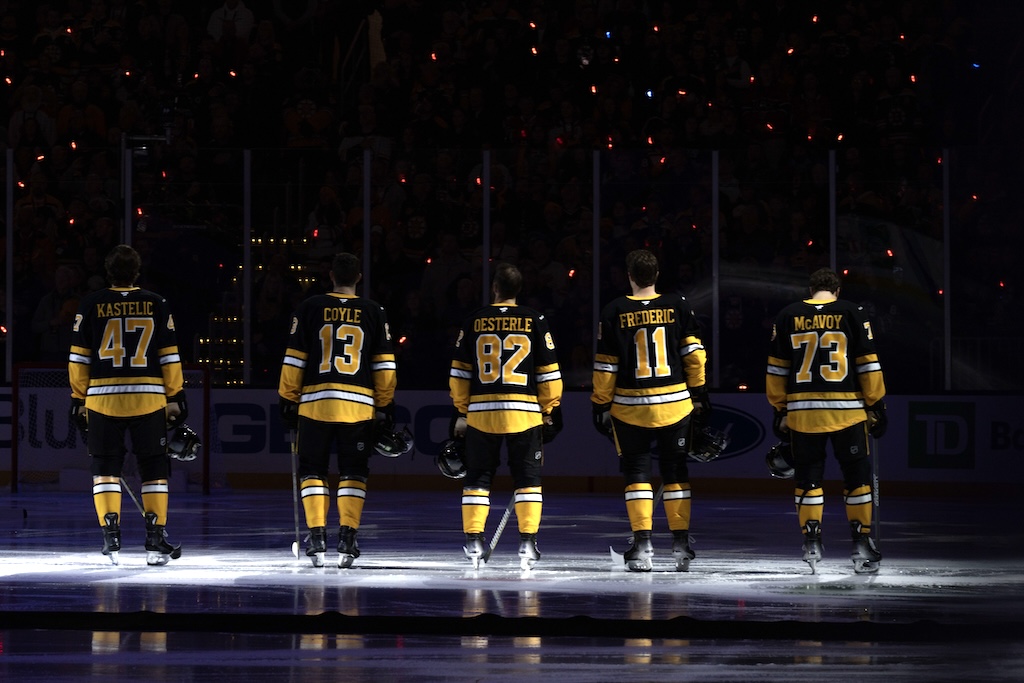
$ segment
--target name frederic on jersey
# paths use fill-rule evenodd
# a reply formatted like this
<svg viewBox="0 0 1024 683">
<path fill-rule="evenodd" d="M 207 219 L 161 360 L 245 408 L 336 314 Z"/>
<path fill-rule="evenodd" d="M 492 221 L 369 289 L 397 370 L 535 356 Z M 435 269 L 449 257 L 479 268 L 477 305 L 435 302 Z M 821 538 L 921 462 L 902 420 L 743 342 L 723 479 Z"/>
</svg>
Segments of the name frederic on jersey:
<svg viewBox="0 0 1024 683">
<path fill-rule="evenodd" d="M 619 325 L 620 329 L 635 327 L 653 324 L 671 324 L 675 323 L 675 309 L 659 308 L 657 309 L 647 309 L 631 312 L 619 313 Z"/>
<path fill-rule="evenodd" d="M 793 318 L 793 326 L 795 331 L 815 330 L 826 329 L 841 329 L 843 314 L 817 314 L 812 316 L 798 316 Z"/>
</svg>

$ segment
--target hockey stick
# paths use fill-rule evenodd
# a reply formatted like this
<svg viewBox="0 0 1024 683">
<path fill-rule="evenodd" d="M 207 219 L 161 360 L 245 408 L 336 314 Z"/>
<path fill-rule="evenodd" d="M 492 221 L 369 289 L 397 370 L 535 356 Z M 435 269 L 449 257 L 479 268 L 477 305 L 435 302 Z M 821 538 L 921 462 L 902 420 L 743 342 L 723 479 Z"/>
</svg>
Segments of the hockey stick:
<svg viewBox="0 0 1024 683">
<path fill-rule="evenodd" d="M 512 512 L 515 506 L 515 492 L 513 492 L 509 502 L 492 537 L 488 548 L 481 559 L 485 563 L 487 563 L 500 538 L 501 535 L 510 518 Z"/>
<path fill-rule="evenodd" d="M 880 525 L 880 492 L 878 470 L 879 464 L 878 438 L 872 438 L 873 446 L 873 460 L 872 475 L 874 515 L 873 525 L 876 545 L 880 544 L 881 540 Z"/>
<path fill-rule="evenodd" d="M 298 500 L 297 459 L 297 434 L 296 430 L 291 430 L 291 462 L 293 505 L 293 510 L 295 533 L 295 540 L 290 548 L 295 559 L 299 559 L 300 538 Z"/>
<path fill-rule="evenodd" d="M 144 509 L 136 495 L 131 488 L 126 480 L 122 476 L 119 480 L 122 488 L 128 492 L 129 496 L 132 500 L 142 516 L 145 519 L 146 514 Z"/>
<path fill-rule="evenodd" d="M 610 557 L 613 564 L 613 569 L 624 567 L 624 554 L 617 553 L 612 546 L 609 546 Z M 664 484 L 661 484 L 654 497 L 652 505 L 652 515 L 663 497 L 664 491 Z"/>
</svg>

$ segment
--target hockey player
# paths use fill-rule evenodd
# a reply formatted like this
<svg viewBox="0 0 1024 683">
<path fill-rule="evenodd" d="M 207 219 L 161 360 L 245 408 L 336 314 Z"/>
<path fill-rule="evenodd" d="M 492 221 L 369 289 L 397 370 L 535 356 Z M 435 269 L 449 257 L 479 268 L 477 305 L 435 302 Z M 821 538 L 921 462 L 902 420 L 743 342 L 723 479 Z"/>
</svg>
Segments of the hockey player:
<svg viewBox="0 0 1024 683">
<path fill-rule="evenodd" d="M 522 273 L 514 266 L 503 262 L 496 267 L 492 283 L 493 304 L 479 308 L 464 323 L 457 338 L 449 379 L 450 392 L 456 413 L 451 430 L 453 439 L 465 439 L 465 464 L 467 472 L 462 493 L 462 515 L 465 540 L 464 552 L 475 568 L 488 557 L 483 535 L 489 511 L 491 482 L 499 465 L 501 444 L 506 443 L 509 467 L 515 488 L 514 504 L 520 535 L 519 555 L 522 569 L 531 569 L 540 557 L 536 542 L 542 511 L 542 481 L 543 443 L 552 440 L 561 428 L 560 403 L 563 384 L 547 319 L 534 309 L 516 304 L 522 285 Z"/>
<path fill-rule="evenodd" d="M 173 319 L 166 300 L 157 294 L 134 286 L 141 269 L 141 256 L 129 245 L 118 245 L 104 259 L 110 287 L 92 292 L 82 299 L 73 326 L 68 368 L 72 395 L 71 418 L 86 436 L 88 451 L 92 458 L 93 500 L 104 539 L 103 553 L 116 565 L 120 548 L 121 476 L 124 463 L 126 435 L 129 435 L 142 483 L 141 493 L 146 527 L 147 564 L 162 565 L 181 556 L 180 546 L 168 543 L 165 530 L 169 493 L 168 482 L 167 429 L 184 423 L 188 413 Z"/>
<path fill-rule="evenodd" d="M 838 298 L 841 280 L 833 270 L 823 267 L 810 276 L 808 299 L 788 305 L 777 315 L 772 333 L 766 373 L 766 396 L 775 411 L 773 429 L 780 440 L 791 441 L 795 483 L 795 500 L 798 518 L 804 536 L 803 557 L 813 572 L 822 555 L 821 527 L 824 498 L 822 485 L 828 443 L 843 472 L 845 508 L 853 542 L 852 559 L 856 573 L 878 572 L 881 556 L 870 537 L 872 518 L 872 475 L 868 452 L 867 434 L 881 438 L 887 427 L 884 401 L 885 387 L 869 321 L 861 307 Z"/>
<path fill-rule="evenodd" d="M 338 566 L 347 569 L 360 554 L 357 538 L 367 489 L 369 462 L 378 430 L 391 430 L 393 423 L 396 364 L 385 310 L 376 302 L 356 295 L 356 287 L 362 277 L 360 260 L 350 252 L 334 256 L 330 273 L 334 291 L 308 298 L 300 303 L 293 317 L 279 384 L 281 420 L 296 433 L 301 498 L 311 542 L 306 551 L 314 567 L 322 567 L 325 559 L 330 491 L 328 483 L 332 452 L 336 449 L 340 479 L 336 493 L 339 517 Z"/>
<path fill-rule="evenodd" d="M 695 554 L 689 543 L 691 496 L 687 459 L 693 411 L 697 411 L 702 429 L 711 411 L 705 380 L 706 351 L 699 337 L 698 323 L 685 298 L 677 294 L 659 294 L 655 289 L 659 271 L 658 260 L 651 251 L 640 249 L 626 255 L 627 273 L 632 293 L 609 302 L 601 312 L 593 374 L 592 410 L 595 429 L 613 439 L 620 457 L 620 469 L 625 479 L 625 504 L 633 535 L 631 546 L 623 558 L 630 571 L 651 571 L 654 551 L 652 541 L 654 494 L 652 483 L 652 443 L 657 444 L 659 468 L 663 486 L 663 506 L 673 538 L 673 556 L 677 571 L 687 571 Z"/>
</svg>

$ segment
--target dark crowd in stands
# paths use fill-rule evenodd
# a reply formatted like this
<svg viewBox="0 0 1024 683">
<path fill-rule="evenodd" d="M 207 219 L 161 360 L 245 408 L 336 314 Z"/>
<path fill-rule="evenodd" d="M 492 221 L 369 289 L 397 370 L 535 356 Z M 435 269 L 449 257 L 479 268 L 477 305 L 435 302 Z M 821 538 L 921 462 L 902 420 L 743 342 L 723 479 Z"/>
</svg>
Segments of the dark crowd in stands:
<svg viewBox="0 0 1024 683">
<path fill-rule="evenodd" d="M 708 322 L 711 246 L 711 150 L 718 150 L 722 263 L 766 280 L 721 292 L 723 389 L 761 385 L 770 317 L 793 290 L 773 290 L 774 273 L 803 276 L 829 260 L 828 150 L 837 151 L 836 211 L 892 224 L 924 241 L 943 238 L 941 149 L 983 146 L 985 89 L 980 32 L 990 27 L 971 11 L 976 4 L 925 0 L 818 2 L 807 0 L 435 0 L 226 0 L 215 2 L 160 0 L 0 0 L 5 142 L 14 155 L 14 276 L 17 309 L 2 316 L 18 325 L 14 360 L 64 362 L 77 297 L 104 284 L 103 255 L 123 238 L 123 149 L 131 156 L 133 243 L 145 258 L 143 282 L 171 301 L 186 363 L 240 358 L 241 264 L 243 150 L 252 150 L 252 231 L 258 242 L 252 281 L 253 383 L 275 386 L 291 310 L 302 297 L 324 290 L 329 256 L 340 249 L 362 254 L 364 150 L 371 151 L 371 296 L 386 306 L 398 344 L 404 388 L 444 388 L 452 331 L 481 300 L 482 149 L 490 150 L 491 259 L 515 261 L 527 277 L 521 301 L 550 314 L 569 387 L 588 384 L 592 341 L 592 154 L 601 151 L 601 302 L 628 290 L 621 255 L 640 245 L 656 250 L 663 266 L 661 288 L 683 291 Z M 966 265 L 1010 277 L 1020 245 L 1019 212 L 1007 196 L 1004 158 L 980 153 L 965 163 L 985 190 L 956 198 L 956 219 L 970 237 L 954 245 Z M 1020 335 L 1011 281 L 998 291 L 968 279 L 962 305 L 987 335 Z M 879 295 L 875 313 L 882 333 L 941 336 L 942 303 L 926 296 L 917 315 Z M 218 378 L 239 378 L 237 363 Z"/>
</svg>

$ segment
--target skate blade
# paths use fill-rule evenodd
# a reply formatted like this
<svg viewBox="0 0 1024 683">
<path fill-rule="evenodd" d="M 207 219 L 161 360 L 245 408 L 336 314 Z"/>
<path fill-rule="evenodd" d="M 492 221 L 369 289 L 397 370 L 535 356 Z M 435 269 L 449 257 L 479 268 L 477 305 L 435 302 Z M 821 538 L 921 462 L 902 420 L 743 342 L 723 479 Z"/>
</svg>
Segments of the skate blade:
<svg viewBox="0 0 1024 683">
<path fill-rule="evenodd" d="M 879 564 L 880 563 L 862 560 L 853 560 L 855 574 L 868 574 L 877 573 L 879 569 Z"/>
<path fill-rule="evenodd" d="M 313 567 L 319 568 L 324 566 L 325 556 L 325 552 L 319 552 L 313 554 L 309 556 Z"/>
<path fill-rule="evenodd" d="M 676 558 L 676 572 L 689 572 L 690 558 L 682 557 L 684 558 Z"/>
<path fill-rule="evenodd" d="M 817 559 L 806 559 L 805 562 L 809 565 L 812 575 L 816 574 L 816 569 Z"/>
<path fill-rule="evenodd" d="M 626 562 L 627 570 L 635 572 L 648 572 L 652 571 L 653 563 L 651 558 L 636 558 L 638 559 L 628 560 Z"/>
<path fill-rule="evenodd" d="M 614 550 L 612 546 L 609 546 L 609 551 L 612 564 L 612 568 L 618 570 L 625 568 L 625 562 L 623 554 L 618 553 Z"/>
<path fill-rule="evenodd" d="M 295 559 L 299 559 L 299 547 L 297 542 L 293 542 L 291 546 L 291 550 L 292 554 Z"/>
<path fill-rule="evenodd" d="M 347 554 L 340 554 L 338 562 L 338 567 L 344 569 L 350 568 L 353 564 L 355 556 Z"/>
<path fill-rule="evenodd" d="M 112 565 L 119 565 L 119 551 L 109 551 L 106 555 L 108 556 Z"/>
<path fill-rule="evenodd" d="M 163 566 L 167 564 L 172 557 L 168 554 L 164 554 L 157 551 L 147 551 L 147 564 L 151 566 Z"/>
<path fill-rule="evenodd" d="M 531 558 L 520 558 L 520 566 L 522 571 L 528 571 L 532 570 L 536 563 L 536 560 Z"/>
</svg>

